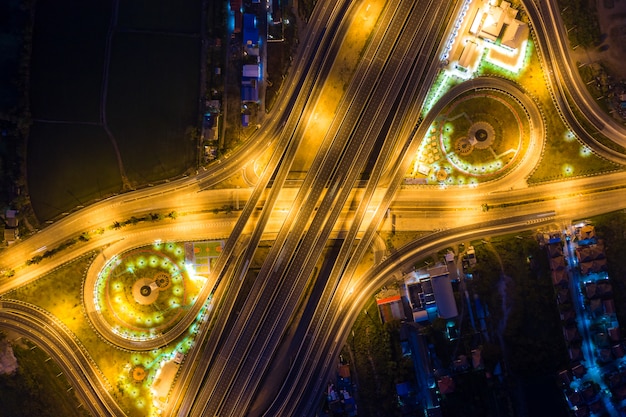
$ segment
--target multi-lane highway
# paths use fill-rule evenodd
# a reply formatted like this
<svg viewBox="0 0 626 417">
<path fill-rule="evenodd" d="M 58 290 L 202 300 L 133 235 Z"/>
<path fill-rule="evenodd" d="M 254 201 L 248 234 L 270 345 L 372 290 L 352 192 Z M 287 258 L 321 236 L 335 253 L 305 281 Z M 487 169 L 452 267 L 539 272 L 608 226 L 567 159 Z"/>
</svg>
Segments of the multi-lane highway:
<svg viewBox="0 0 626 417">
<path fill-rule="evenodd" d="M 259 383 L 285 328 L 291 317 L 315 263 L 327 240 L 326 234 L 334 227 L 335 221 L 328 217 L 340 212 L 346 200 L 337 202 L 337 195 L 347 195 L 352 186 L 344 186 L 345 176 L 352 174 L 352 183 L 365 165 L 358 158 L 367 158 L 369 151 L 361 152 L 367 143 L 367 132 L 373 126 L 382 126 L 375 118 L 384 109 L 388 111 L 396 97 L 390 96 L 390 87 L 401 84 L 395 78 L 401 65 L 393 65 L 395 53 L 399 60 L 406 59 L 412 42 L 402 41 L 404 36 L 413 37 L 408 28 L 419 28 L 419 22 L 427 21 L 419 8 L 408 2 L 400 2 L 398 9 L 384 15 L 391 19 L 385 31 L 380 31 L 380 47 L 376 35 L 369 49 L 378 52 L 369 60 L 367 53 L 360 66 L 364 72 L 363 77 L 355 76 L 354 95 L 349 89 L 346 96 L 351 98 L 338 112 L 342 117 L 337 118 L 336 133 L 328 135 L 317 156 L 290 210 L 296 215 L 288 215 L 256 280 L 260 288 L 251 290 L 251 300 L 247 302 L 234 327 L 241 332 L 231 332 L 207 377 L 208 383 L 200 394 L 201 405 L 192 409 L 192 415 L 229 415 L 248 408 L 241 396 L 250 396 L 254 391 L 254 386 Z M 376 135 L 368 141 L 372 147 Z M 237 374 L 243 368 L 245 375 Z M 330 132 L 336 132 L 331 125 Z M 350 111 L 342 110 L 349 107 Z"/>
<path fill-rule="evenodd" d="M 0 269 L 15 271 L 14 277 L 0 279 L 0 295 L 33 280 L 78 255 L 100 250 L 89 273 L 86 288 L 107 259 L 115 253 L 159 239 L 229 238 L 200 300 L 212 297 L 212 310 L 182 368 L 164 415 L 312 415 L 357 311 L 370 294 L 421 256 L 457 241 L 568 220 L 626 206 L 622 198 L 626 175 L 621 173 L 527 188 L 518 187 L 533 169 L 546 132 L 536 104 L 511 82 L 483 77 L 461 84 L 446 94 L 425 118 L 420 117 L 425 96 L 440 67 L 439 56 L 463 1 L 388 1 L 331 125 L 304 180 L 297 183 L 298 188 L 286 188 L 289 172 L 307 123 L 349 24 L 355 3 L 319 1 L 273 116 L 242 148 L 193 177 L 111 198 L 75 212 L 3 252 Z M 503 179 L 471 189 L 399 189 L 408 164 L 437 113 L 460 94 L 475 89 L 500 91 L 518 100 L 527 113 L 531 127 L 530 146 L 518 169 Z M 590 125 L 618 144 L 625 136 L 620 126 L 605 119 L 585 95 L 567 57 L 566 43 L 554 2 L 530 2 L 526 5 L 557 108 L 576 135 L 597 153 L 622 164 L 625 156 L 595 139 L 586 128 Z M 33 306 L 5 301 L 0 309 L 0 326 L 14 328 L 43 345 L 60 362 L 72 383 L 84 390 L 81 400 L 96 415 L 124 415 L 111 398 L 111 391 L 82 347 L 62 325 Z M 389 227 L 386 215 L 393 212 L 397 231 L 416 228 L 447 229 L 412 243 L 358 277 L 355 272 L 377 231 Z M 24 266 L 25 260 L 82 232 L 108 228 L 113 222 L 150 212 L 185 212 L 173 222 L 136 225 L 128 230 L 109 230 L 36 265 Z M 329 275 L 319 277 L 324 289 L 318 300 L 307 299 L 304 293 L 329 238 L 340 237 L 343 241 Z M 232 309 L 260 239 L 275 240 L 242 309 L 234 315 Z M 245 190 L 213 190 L 213 186 L 264 155 L 269 159 L 254 188 Z M 204 305 L 198 302 L 174 331 L 152 341 L 122 341 L 102 327 L 101 332 L 112 343 L 128 349 L 152 349 L 168 343 L 182 333 Z M 287 371 L 278 371 L 276 353 L 287 342 L 295 358 Z M 242 211 L 217 216 L 207 211 L 232 203 L 234 191 L 245 204 Z M 97 322 L 96 312 L 87 294 L 85 304 L 92 321 Z M 262 386 L 261 381 L 274 381 L 270 390 Z M 286 215 L 276 212 L 275 207 L 289 208 Z M 480 208 L 486 203 L 493 208 L 486 214 Z M 577 118 L 582 114 L 588 119 L 583 124 Z M 290 339 L 288 333 L 303 337 Z"/>
</svg>

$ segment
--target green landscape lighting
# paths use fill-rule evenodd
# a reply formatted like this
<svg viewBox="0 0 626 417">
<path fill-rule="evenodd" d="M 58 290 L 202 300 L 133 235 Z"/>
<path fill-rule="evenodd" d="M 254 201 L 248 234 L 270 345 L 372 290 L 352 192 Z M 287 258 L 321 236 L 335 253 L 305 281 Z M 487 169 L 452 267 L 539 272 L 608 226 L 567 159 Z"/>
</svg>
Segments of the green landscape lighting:
<svg viewBox="0 0 626 417">
<path fill-rule="evenodd" d="M 564 164 L 562 168 L 563 174 L 566 176 L 571 176 L 574 172 L 574 167 L 569 164 Z"/>
<path fill-rule="evenodd" d="M 102 269 L 95 284 L 95 298 L 96 310 L 112 332 L 120 336 L 133 340 L 151 340 L 165 332 L 184 316 L 184 309 L 195 303 L 198 294 L 205 282 L 190 277 L 185 267 L 183 244 L 170 244 L 167 248 L 172 255 L 154 249 L 154 245 L 136 249 L 121 255 L 121 260 L 106 264 Z"/>
<path fill-rule="evenodd" d="M 583 157 L 589 157 L 591 154 L 592 156 L 592 150 L 588 147 L 583 145 L 583 146 L 580 147 L 580 156 Z"/>
<path fill-rule="evenodd" d="M 444 70 L 438 75 L 437 80 L 432 87 L 429 92 L 425 101 L 422 115 L 426 115 L 434 105 L 452 86 L 458 83 L 457 78 L 452 78 L 451 74 L 448 70 Z"/>
</svg>

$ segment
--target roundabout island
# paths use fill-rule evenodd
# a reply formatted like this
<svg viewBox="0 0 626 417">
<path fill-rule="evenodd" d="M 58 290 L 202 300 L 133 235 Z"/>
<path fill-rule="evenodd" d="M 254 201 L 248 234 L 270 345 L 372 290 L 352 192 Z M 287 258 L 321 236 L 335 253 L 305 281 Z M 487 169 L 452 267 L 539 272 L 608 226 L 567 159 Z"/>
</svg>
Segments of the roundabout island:
<svg viewBox="0 0 626 417">
<path fill-rule="evenodd" d="M 208 273 L 212 256 L 199 257 L 199 252 L 213 250 L 218 255 L 221 242 L 195 243 L 168 242 L 132 249 L 112 257 L 105 262 L 93 262 L 84 285 L 83 298 L 86 311 L 92 325 L 101 336 L 115 346 L 131 350 L 147 350 L 164 345 L 179 336 L 178 327 L 187 327 L 188 316 L 197 302 L 203 302 L 202 291 L 208 287 Z M 196 272 L 199 268 L 203 273 Z"/>
<path fill-rule="evenodd" d="M 542 147 L 544 125 L 536 104 L 522 92 L 511 82 L 490 77 L 481 77 L 453 88 L 442 99 L 443 104 L 436 111 L 426 135 L 423 137 L 411 168 L 405 179 L 406 184 L 444 185 L 449 186 L 475 186 L 479 184 L 500 179 L 515 170 L 523 171 L 522 176 L 527 177 L 534 167 L 528 164 L 529 160 L 526 156 L 531 152 Z"/>
</svg>

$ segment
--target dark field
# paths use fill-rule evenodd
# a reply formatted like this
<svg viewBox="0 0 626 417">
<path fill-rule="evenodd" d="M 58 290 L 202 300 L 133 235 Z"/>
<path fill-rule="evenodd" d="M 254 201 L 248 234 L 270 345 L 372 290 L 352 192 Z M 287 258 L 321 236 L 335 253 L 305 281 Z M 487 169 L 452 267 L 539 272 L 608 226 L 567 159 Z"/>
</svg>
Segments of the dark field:
<svg viewBox="0 0 626 417">
<path fill-rule="evenodd" d="M 102 127 L 88 125 L 35 123 L 31 129 L 27 163 L 29 169 L 28 174 L 29 190 L 33 207 L 40 220 L 52 218 L 79 205 L 84 205 L 119 191 L 121 187 L 121 179 L 113 149 Z"/>
<path fill-rule="evenodd" d="M 81 2 L 63 1 L 38 1 L 36 7 L 31 70 L 31 111 L 35 119 L 43 119 L 98 122 L 99 118 L 99 107 L 104 59 L 105 39 L 110 18 L 111 8 L 108 1 Z"/>
<path fill-rule="evenodd" d="M 61 369 L 53 360 L 47 360 L 49 356 L 31 343 L 23 339 L 15 344 L 14 351 L 19 367 L 15 376 L 0 375 L 0 417 L 28 417 L 32 416 L 45 417 L 59 416 L 74 417 L 90 416 L 84 407 L 78 407 L 79 402 L 64 375 L 60 373 Z"/>
<path fill-rule="evenodd" d="M 118 25 L 119 29 L 130 28 L 140 30 L 146 30 L 187 33 L 193 33 L 197 34 L 200 30 L 201 18 L 201 0 L 165 0 L 156 2 L 148 0 L 120 1 L 120 6 L 118 20 Z"/>
<path fill-rule="evenodd" d="M 185 136 L 186 128 L 197 126 L 199 97 L 201 2 L 196 0 L 153 2 L 134 0 L 120 2 L 116 15 L 111 1 L 76 2 L 43 0 L 36 3 L 30 96 L 34 124 L 31 130 L 27 150 L 27 175 L 29 191 L 35 213 L 40 221 L 46 221 L 74 208 L 122 190 L 122 174 L 112 145 L 116 142 L 130 186 L 136 187 L 177 176 L 195 167 L 198 143 Z M 113 138 L 107 137 L 107 127 Z"/>
<path fill-rule="evenodd" d="M 26 16 L 19 8 L 20 0 L 5 0 L 0 3 L 0 112 L 8 112 L 16 106 L 19 95 L 19 90 L 17 81 L 19 77 L 19 66 L 22 44 L 22 35 L 23 27 Z"/>
<path fill-rule="evenodd" d="M 131 33 L 121 33 L 114 38 L 107 108 L 110 128 L 117 140 L 129 178 L 132 182 L 142 183 L 159 180 L 181 174 L 195 162 L 196 142 L 185 138 L 185 127 L 195 125 L 197 119 L 199 79 L 198 73 L 199 63 L 199 39 L 195 38 Z"/>
</svg>

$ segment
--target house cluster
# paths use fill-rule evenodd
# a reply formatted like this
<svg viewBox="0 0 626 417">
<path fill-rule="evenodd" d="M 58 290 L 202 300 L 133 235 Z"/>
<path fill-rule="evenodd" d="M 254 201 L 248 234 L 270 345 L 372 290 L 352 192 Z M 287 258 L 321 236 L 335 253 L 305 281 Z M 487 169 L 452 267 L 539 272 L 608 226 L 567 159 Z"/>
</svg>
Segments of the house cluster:
<svg viewBox="0 0 626 417">
<path fill-rule="evenodd" d="M 459 315 L 454 288 L 460 284 L 458 265 L 463 271 L 476 264 L 474 248 L 470 246 L 459 258 L 460 266 L 456 261 L 457 255 L 449 250 L 443 257 L 442 261 L 426 268 L 409 272 L 404 275 L 397 288 L 385 288 L 375 297 L 381 320 L 387 322 L 394 320 L 403 321 L 400 330 L 400 341 L 404 355 L 411 356 L 415 370 L 416 383 L 401 382 L 396 385 L 399 407 L 405 415 L 414 415 L 419 412 L 432 417 L 443 415 L 440 403 L 442 396 L 449 395 L 455 392 L 459 378 L 464 379 L 470 372 L 485 372 L 481 346 L 481 334 L 476 334 L 466 351 L 462 349 L 455 357 L 444 360 L 438 358 L 434 347 L 423 333 L 424 325 L 442 319 L 445 325 L 444 334 L 450 342 L 459 338 L 457 319 Z"/>
<path fill-rule="evenodd" d="M 248 103 L 258 103 L 260 98 L 259 90 L 264 77 L 262 68 L 263 56 L 264 51 L 262 47 L 259 26 L 259 18 L 260 14 L 265 12 L 259 5 L 260 1 L 254 1 L 250 4 L 243 4 L 243 0 L 230 0 L 230 8 L 234 15 L 234 23 L 233 36 L 241 39 L 241 53 L 242 63 L 241 72 L 240 95 L 242 106 L 242 113 L 241 122 L 243 127 L 247 127 L 250 123 L 250 117 L 251 113 L 248 108 Z"/>
<path fill-rule="evenodd" d="M 259 83 L 262 79 L 261 64 L 261 57 L 259 45 L 259 30 L 257 26 L 257 19 L 256 15 L 249 13 L 244 13 L 243 18 L 242 51 L 243 55 L 241 86 L 241 99 L 242 103 L 259 102 Z M 242 121 L 243 126 L 248 126 L 244 117 Z"/>
<path fill-rule="evenodd" d="M 458 281 L 458 273 L 456 264 L 454 260 L 455 256 L 454 252 L 449 252 L 444 256 L 444 261 L 434 266 L 424 269 L 411 272 L 404 276 L 402 284 L 396 294 L 389 294 L 383 291 L 377 297 L 377 302 L 383 323 L 392 319 L 405 320 L 410 317 L 411 321 L 418 322 L 431 321 L 438 317 L 445 319 L 452 319 L 459 316 L 451 282 Z"/>
<path fill-rule="evenodd" d="M 615 105 L 617 109 L 618 113 L 622 118 L 626 119 L 626 86 L 624 89 L 623 87 L 623 92 L 614 96 L 617 98 Z"/>
<path fill-rule="evenodd" d="M 563 336 L 569 353 L 569 366 L 558 373 L 567 402 L 574 417 L 584 417 L 606 413 L 609 406 L 626 412 L 626 368 L 621 366 L 626 353 L 624 341 L 621 336 L 619 324 L 616 318 L 612 284 L 608 277 L 605 251 L 603 242 L 596 238 L 594 227 L 586 225 L 576 229 L 575 243 L 564 244 L 559 233 L 549 235 L 546 246 L 549 256 L 553 285 L 563 327 Z M 568 271 L 567 256 L 571 269 Z"/>
<path fill-rule="evenodd" d="M 267 37 L 268 17 L 270 26 L 282 25 L 282 6 L 279 0 L 264 2 L 260 0 L 230 0 L 228 4 L 229 8 L 229 27 L 231 35 L 228 49 L 230 70 L 229 75 L 235 70 L 241 75 L 237 77 L 240 95 L 241 113 L 240 123 L 242 127 L 247 127 L 254 123 L 255 105 L 259 103 L 263 95 L 262 88 L 265 76 L 263 68 L 264 42 Z M 215 160 L 220 144 L 220 133 L 222 129 L 222 100 L 208 99 L 205 103 L 201 136 L 204 148 L 204 157 L 208 160 Z M 221 41 L 218 37 L 215 42 L 210 42 L 209 47 L 221 48 Z M 216 77 L 222 76 L 222 67 L 216 66 L 213 70 Z M 212 98 L 217 97 L 217 91 L 213 89 Z"/>
<path fill-rule="evenodd" d="M 328 408 L 328 416 L 334 416 L 353 417 L 358 415 L 357 408 L 354 397 L 352 396 L 353 388 L 351 377 L 349 364 L 341 362 L 338 366 L 336 383 L 329 383 L 327 388 L 326 397 Z"/>
<path fill-rule="evenodd" d="M 219 140 L 220 124 L 222 123 L 220 114 L 221 100 L 207 100 L 205 104 L 205 113 L 202 122 L 202 137 L 205 155 L 205 156 L 209 161 L 216 159 L 218 150 Z"/>
<path fill-rule="evenodd" d="M 19 222 L 17 216 L 17 211 L 9 209 L 4 212 L 4 240 L 5 244 L 10 245 L 16 242 L 19 238 L 19 233 L 18 226 Z"/>
<path fill-rule="evenodd" d="M 403 382 L 396 384 L 398 403 L 401 413 L 408 416 L 423 415 L 430 417 L 440 417 L 444 415 L 441 404 L 442 399 L 455 394 L 458 390 L 462 394 L 464 385 L 472 379 L 472 373 L 484 373 L 489 379 L 492 375 L 486 371 L 483 356 L 480 333 L 476 333 L 469 341 L 468 352 L 463 349 L 449 361 L 445 361 L 438 356 L 436 348 L 429 340 L 423 331 L 423 326 L 415 322 L 405 321 L 400 328 L 400 340 L 403 353 L 412 358 L 416 379 L 415 383 Z M 501 370 L 498 365 L 494 371 L 494 375 L 501 376 Z M 451 343 L 458 343 L 455 339 L 458 335 L 451 339 Z"/>
<path fill-rule="evenodd" d="M 456 387 L 454 376 L 475 370 L 480 371 L 484 369 L 484 364 L 482 356 L 482 350 L 478 348 L 471 350 L 471 357 L 464 355 L 460 355 L 454 360 L 451 368 L 445 372 L 439 371 L 437 382 L 440 394 L 444 395 L 453 393 L 455 391 Z"/>
</svg>

